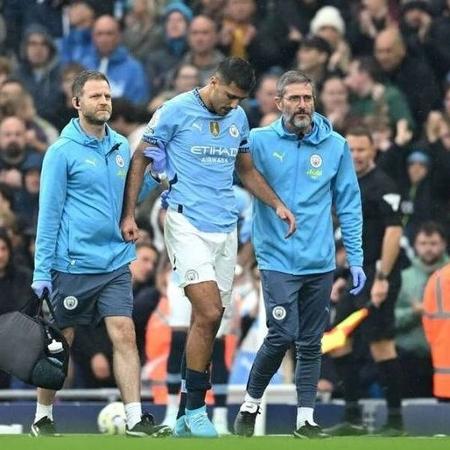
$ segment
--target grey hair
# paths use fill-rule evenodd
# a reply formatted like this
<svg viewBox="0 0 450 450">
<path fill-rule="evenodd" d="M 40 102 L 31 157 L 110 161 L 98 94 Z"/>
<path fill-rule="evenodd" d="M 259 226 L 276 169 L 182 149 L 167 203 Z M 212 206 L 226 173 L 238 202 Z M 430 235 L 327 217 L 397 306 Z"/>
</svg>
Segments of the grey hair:
<svg viewBox="0 0 450 450">
<path fill-rule="evenodd" d="M 314 100 L 315 98 L 315 88 L 312 79 L 307 76 L 304 72 L 297 70 L 291 70 L 284 73 L 279 79 L 277 83 L 277 96 L 281 98 L 284 95 L 286 87 L 291 84 L 310 84 L 312 87 Z"/>
</svg>

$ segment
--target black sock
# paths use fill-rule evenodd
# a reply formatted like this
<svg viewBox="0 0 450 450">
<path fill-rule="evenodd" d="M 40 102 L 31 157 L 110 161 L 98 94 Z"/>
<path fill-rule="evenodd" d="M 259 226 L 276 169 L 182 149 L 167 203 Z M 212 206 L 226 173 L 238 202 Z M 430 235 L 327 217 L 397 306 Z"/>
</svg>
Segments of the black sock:
<svg viewBox="0 0 450 450">
<path fill-rule="evenodd" d="M 181 381 L 181 368 L 187 332 L 183 331 L 174 331 L 173 329 L 171 336 L 171 343 L 169 355 L 167 362 L 167 377 L 166 381 L 168 393 L 173 395 L 180 393 Z"/>
<path fill-rule="evenodd" d="M 205 400 L 206 392 L 211 386 L 209 382 L 209 372 L 207 371 L 201 372 L 186 368 L 186 384 L 187 394 L 186 405 L 186 409 L 190 410 L 194 410 L 199 408 L 205 405 Z"/>
<path fill-rule="evenodd" d="M 228 391 L 228 384 L 229 372 L 225 360 L 225 338 L 216 338 L 214 344 L 212 359 L 211 381 L 214 393 L 215 406 L 221 407 L 226 406 L 227 395 Z"/>
<path fill-rule="evenodd" d="M 396 428 L 402 428 L 401 399 L 401 390 L 402 386 L 401 381 L 401 367 L 398 358 L 393 358 L 393 359 L 382 361 L 377 363 L 380 377 L 380 382 L 384 391 L 388 410 L 388 416 L 387 425 Z"/>
<path fill-rule="evenodd" d="M 181 381 L 180 398 L 179 407 L 177 415 L 177 419 L 185 415 L 186 403 L 187 399 L 186 382 L 186 355 L 184 350 L 181 362 Z"/>
<path fill-rule="evenodd" d="M 359 396 L 359 375 L 357 370 L 355 370 L 355 362 L 352 353 L 340 357 L 334 358 L 335 368 L 343 388 L 343 395 L 345 402 L 345 421 L 352 423 L 361 423 L 362 419 L 361 414 L 361 410 L 358 404 Z"/>
</svg>

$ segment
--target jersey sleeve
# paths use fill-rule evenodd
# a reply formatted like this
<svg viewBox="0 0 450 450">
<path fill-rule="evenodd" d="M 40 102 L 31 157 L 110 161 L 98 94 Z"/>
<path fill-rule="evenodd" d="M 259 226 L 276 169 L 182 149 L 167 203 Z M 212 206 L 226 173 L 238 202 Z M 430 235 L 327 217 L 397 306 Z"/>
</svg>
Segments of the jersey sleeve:
<svg viewBox="0 0 450 450">
<path fill-rule="evenodd" d="M 247 118 L 244 113 L 243 119 L 243 123 L 241 133 L 241 141 L 239 145 L 239 153 L 249 153 L 250 151 L 249 138 L 249 132 L 250 132 Z"/>
<path fill-rule="evenodd" d="M 400 205 L 401 197 L 396 186 L 394 182 L 387 177 L 383 182 L 377 201 L 378 201 L 378 207 L 384 222 L 385 226 L 402 226 L 402 223 L 400 211 Z"/>
<path fill-rule="evenodd" d="M 177 107 L 172 103 L 166 103 L 156 110 L 146 127 L 142 139 L 143 141 L 149 144 L 155 144 L 158 142 L 165 144 L 170 141 L 175 131 L 176 127 Z"/>
</svg>

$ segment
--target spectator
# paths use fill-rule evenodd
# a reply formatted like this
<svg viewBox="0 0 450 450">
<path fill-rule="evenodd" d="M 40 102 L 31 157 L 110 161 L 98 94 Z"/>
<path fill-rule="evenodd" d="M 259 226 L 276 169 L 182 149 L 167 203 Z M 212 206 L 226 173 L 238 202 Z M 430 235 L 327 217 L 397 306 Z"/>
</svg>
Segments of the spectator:
<svg viewBox="0 0 450 450">
<path fill-rule="evenodd" d="M 403 93 L 396 87 L 391 85 L 387 85 L 382 82 L 381 71 L 376 61 L 370 57 L 360 57 L 353 60 L 350 64 L 348 73 L 345 81 L 351 92 L 350 101 L 351 109 L 353 114 L 361 117 L 368 116 L 372 116 L 379 117 L 385 115 L 388 117 L 392 131 L 395 132 L 398 121 L 403 119 L 407 121 L 409 129 L 414 130 L 415 124 L 409 106 Z"/>
<path fill-rule="evenodd" d="M 349 94 L 348 89 L 343 79 L 337 75 L 330 75 L 324 82 L 320 96 L 321 112 L 331 121 L 334 130 L 340 133 L 344 132 L 346 128 L 358 122 L 360 118 L 355 117 L 351 114 L 351 110 L 349 102 Z"/>
<path fill-rule="evenodd" d="M 254 99 L 244 101 L 242 105 L 247 114 L 249 122 L 250 128 L 258 127 L 262 118 L 267 114 L 274 113 L 278 113 L 278 109 L 275 102 L 275 98 L 277 93 L 276 87 L 279 75 L 272 73 L 265 73 L 259 80 Z"/>
<path fill-rule="evenodd" d="M 63 66 L 61 73 L 61 89 L 63 93 L 63 98 L 56 110 L 55 119 L 53 123 L 60 133 L 68 122 L 73 118 L 77 117 L 77 111 L 73 108 L 72 99 L 73 98 L 72 91 L 72 85 L 77 75 L 81 73 L 84 69 L 84 67 L 78 63 L 73 62 Z"/>
<path fill-rule="evenodd" d="M 213 20 L 205 16 L 197 16 L 191 21 L 188 32 L 188 39 L 189 49 L 182 61 L 184 63 L 189 63 L 197 67 L 200 73 L 200 85 L 206 84 L 217 66 L 225 57 L 216 47 L 218 40 L 217 26 Z"/>
<path fill-rule="evenodd" d="M 350 44 L 355 55 L 370 55 L 373 51 L 374 41 L 379 32 L 387 28 L 395 25 L 397 21 L 395 12 L 391 6 L 389 0 L 365 0 L 360 3 L 360 7 L 356 14 L 350 26 L 349 35 Z"/>
<path fill-rule="evenodd" d="M 424 335 L 422 324 L 422 317 L 424 310 L 422 302 L 423 294 L 427 281 L 433 272 L 439 269 L 449 262 L 449 258 L 446 252 L 446 238 L 445 233 L 441 226 L 433 222 L 425 222 L 419 227 L 414 243 L 415 256 L 410 267 L 402 271 L 402 286 L 395 307 L 396 329 L 396 342 L 403 374 L 402 381 L 403 398 L 418 397 L 432 397 L 432 367 L 429 347 Z"/>
<path fill-rule="evenodd" d="M 3 85 L 6 80 L 9 79 L 12 73 L 13 69 L 13 67 L 11 59 L 3 56 L 0 56 L 0 86 Z"/>
<path fill-rule="evenodd" d="M 113 100 L 113 107 L 110 122 L 113 129 L 114 129 L 127 138 L 129 143 L 131 152 L 134 153 L 135 150 L 140 142 L 144 132 L 146 123 L 148 122 L 148 118 L 143 118 L 144 114 L 139 114 L 139 108 L 134 105 L 128 100 L 124 98 L 117 98 Z"/>
<path fill-rule="evenodd" d="M 92 29 L 95 19 L 95 12 L 89 1 L 81 0 L 76 0 L 69 5 L 68 10 L 70 29 L 69 33 L 62 39 L 61 54 L 61 60 L 62 64 L 67 64 L 73 62 L 80 61 L 89 50 L 91 45 L 91 37 Z"/>
<path fill-rule="evenodd" d="M 23 172 L 25 165 L 36 159 L 41 160 L 42 156 L 34 150 L 27 147 L 26 140 L 26 127 L 23 120 L 14 116 L 3 119 L 0 123 L 0 182 L 7 184 L 11 188 L 17 190 L 23 188 Z"/>
<path fill-rule="evenodd" d="M 39 115 L 50 122 L 55 118 L 54 112 L 60 102 L 62 97 L 62 93 L 60 89 L 60 74 L 57 59 L 57 49 L 51 37 L 44 27 L 40 25 L 31 25 L 25 32 L 21 54 L 21 61 L 16 73 L 17 78 L 21 81 L 28 92 L 32 95 Z"/>
<path fill-rule="evenodd" d="M 398 87 L 405 95 L 416 123 L 421 124 L 425 122 L 428 114 L 438 102 L 439 98 L 439 90 L 432 71 L 428 64 L 424 61 L 413 57 L 407 54 L 405 44 L 399 30 L 394 28 L 389 28 L 379 33 L 376 38 L 375 45 L 375 57 L 380 65 L 383 73 L 389 81 Z"/>
<path fill-rule="evenodd" d="M 111 16 L 104 15 L 98 18 L 95 23 L 93 29 L 93 45 L 87 55 L 80 61 L 86 68 L 97 70 L 105 74 L 110 81 L 112 97 L 124 97 L 137 104 L 146 102 L 149 97 L 149 84 L 143 68 L 140 62 L 130 55 L 128 51 L 121 43 L 122 38 L 119 24 L 116 19 Z"/>
<path fill-rule="evenodd" d="M 303 39 L 297 52 L 297 68 L 306 74 L 310 78 L 312 79 L 317 90 L 320 92 L 324 81 L 328 75 L 328 65 L 332 50 L 330 46 L 326 40 L 318 36 L 314 36 Z"/>
<path fill-rule="evenodd" d="M 143 64 L 145 64 L 147 56 L 160 44 L 162 35 L 161 26 L 157 22 L 158 15 L 157 6 L 155 0 L 134 0 L 131 5 L 129 12 L 126 14 L 124 22 L 123 42 L 133 56 Z"/>
<path fill-rule="evenodd" d="M 221 25 L 220 34 L 220 45 L 225 49 L 228 56 L 240 57 L 248 60 L 249 54 L 248 48 L 256 37 L 257 31 L 254 22 L 254 16 L 256 12 L 256 4 L 255 0 L 226 0 L 224 12 L 224 19 Z"/>
<path fill-rule="evenodd" d="M 192 12 L 187 6 L 180 2 L 176 2 L 168 5 L 164 11 L 164 24 L 163 39 L 159 46 L 152 51 L 148 53 L 146 60 L 146 69 L 152 82 L 154 93 L 159 93 L 167 85 L 173 70 L 179 63 L 188 48 L 187 39 L 187 32 L 189 24 L 192 19 Z"/>
<path fill-rule="evenodd" d="M 347 71 L 351 56 L 351 51 L 349 46 L 345 39 L 345 23 L 338 9 L 333 6 L 325 6 L 319 9 L 311 22 L 310 29 L 311 33 L 324 39 L 328 42 L 332 49 L 332 54 L 329 61 L 328 68 L 330 71 L 339 70 L 343 72 L 343 73 Z"/>
<path fill-rule="evenodd" d="M 407 174 L 406 184 L 398 183 L 401 189 L 402 199 L 400 206 L 400 210 L 403 215 L 404 235 L 412 242 L 421 224 L 432 219 L 433 215 L 432 198 L 430 176 L 430 158 L 426 153 L 420 150 L 415 150 L 409 154 L 406 160 L 407 166 L 406 170 Z"/>
</svg>

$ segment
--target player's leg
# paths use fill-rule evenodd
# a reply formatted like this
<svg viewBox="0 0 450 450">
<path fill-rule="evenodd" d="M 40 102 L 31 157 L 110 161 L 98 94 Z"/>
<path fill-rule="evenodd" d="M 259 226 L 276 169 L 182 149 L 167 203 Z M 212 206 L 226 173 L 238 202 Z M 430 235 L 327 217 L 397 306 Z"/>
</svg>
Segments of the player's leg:
<svg viewBox="0 0 450 450">
<path fill-rule="evenodd" d="M 298 334 L 298 308 L 297 303 L 299 284 L 293 276 L 278 272 L 262 270 L 261 277 L 267 321 L 268 333 L 257 353 L 250 372 L 247 384 L 245 399 L 235 420 L 234 431 L 237 435 L 253 436 L 255 422 L 263 394 L 270 381 L 279 368 L 287 350 L 295 340 Z"/>
<path fill-rule="evenodd" d="M 225 337 L 222 336 L 215 339 L 212 357 L 212 365 L 211 378 L 214 395 L 214 402 L 213 423 L 220 436 L 223 435 L 229 434 L 227 415 L 227 403 L 228 385 L 229 371 L 226 365 L 225 356 Z"/>
<path fill-rule="evenodd" d="M 313 417 L 321 364 L 321 340 L 329 320 L 330 297 L 333 281 L 333 271 L 323 274 L 303 276 L 298 299 L 298 306 L 299 334 L 296 342 L 297 362 L 295 373 L 295 379 L 298 403 L 297 418 L 297 427 L 294 433 L 294 437 L 307 438 L 319 438 L 328 437 L 315 422 Z"/>
<path fill-rule="evenodd" d="M 395 302 L 397 298 L 400 286 L 400 273 L 394 273 L 389 280 L 389 290 L 386 299 L 379 308 L 374 308 L 366 320 L 368 327 L 367 337 L 370 343 L 370 348 L 373 359 L 377 365 L 380 378 L 380 383 L 385 393 L 388 411 L 387 421 L 381 432 L 386 435 L 398 436 L 404 434 L 401 406 L 402 376 L 400 363 L 396 351 L 394 338 L 395 336 Z"/>
<path fill-rule="evenodd" d="M 170 434 L 168 427 L 155 425 L 153 417 L 149 414 L 143 414 L 140 398 L 140 362 L 136 342 L 135 328 L 132 317 L 133 302 L 131 284 L 131 275 L 127 265 L 109 274 L 109 278 L 98 295 L 97 304 L 97 321 L 104 318 L 107 331 L 113 347 L 113 372 L 124 404 L 127 421 L 127 435 L 141 437 L 149 435 L 158 436 Z"/>
<path fill-rule="evenodd" d="M 61 329 L 69 344 L 73 342 L 75 326 L 79 324 L 88 324 L 92 319 L 95 309 L 95 303 L 92 298 L 96 293 L 101 280 L 92 280 L 84 275 L 76 275 L 54 271 L 52 274 L 52 282 L 53 292 L 50 299 L 55 313 L 55 323 Z M 38 388 L 37 393 L 37 405 L 35 419 L 31 429 L 31 436 L 50 435 L 55 434 L 55 428 L 53 420 L 53 403 L 55 395 L 55 391 Z"/>
</svg>

